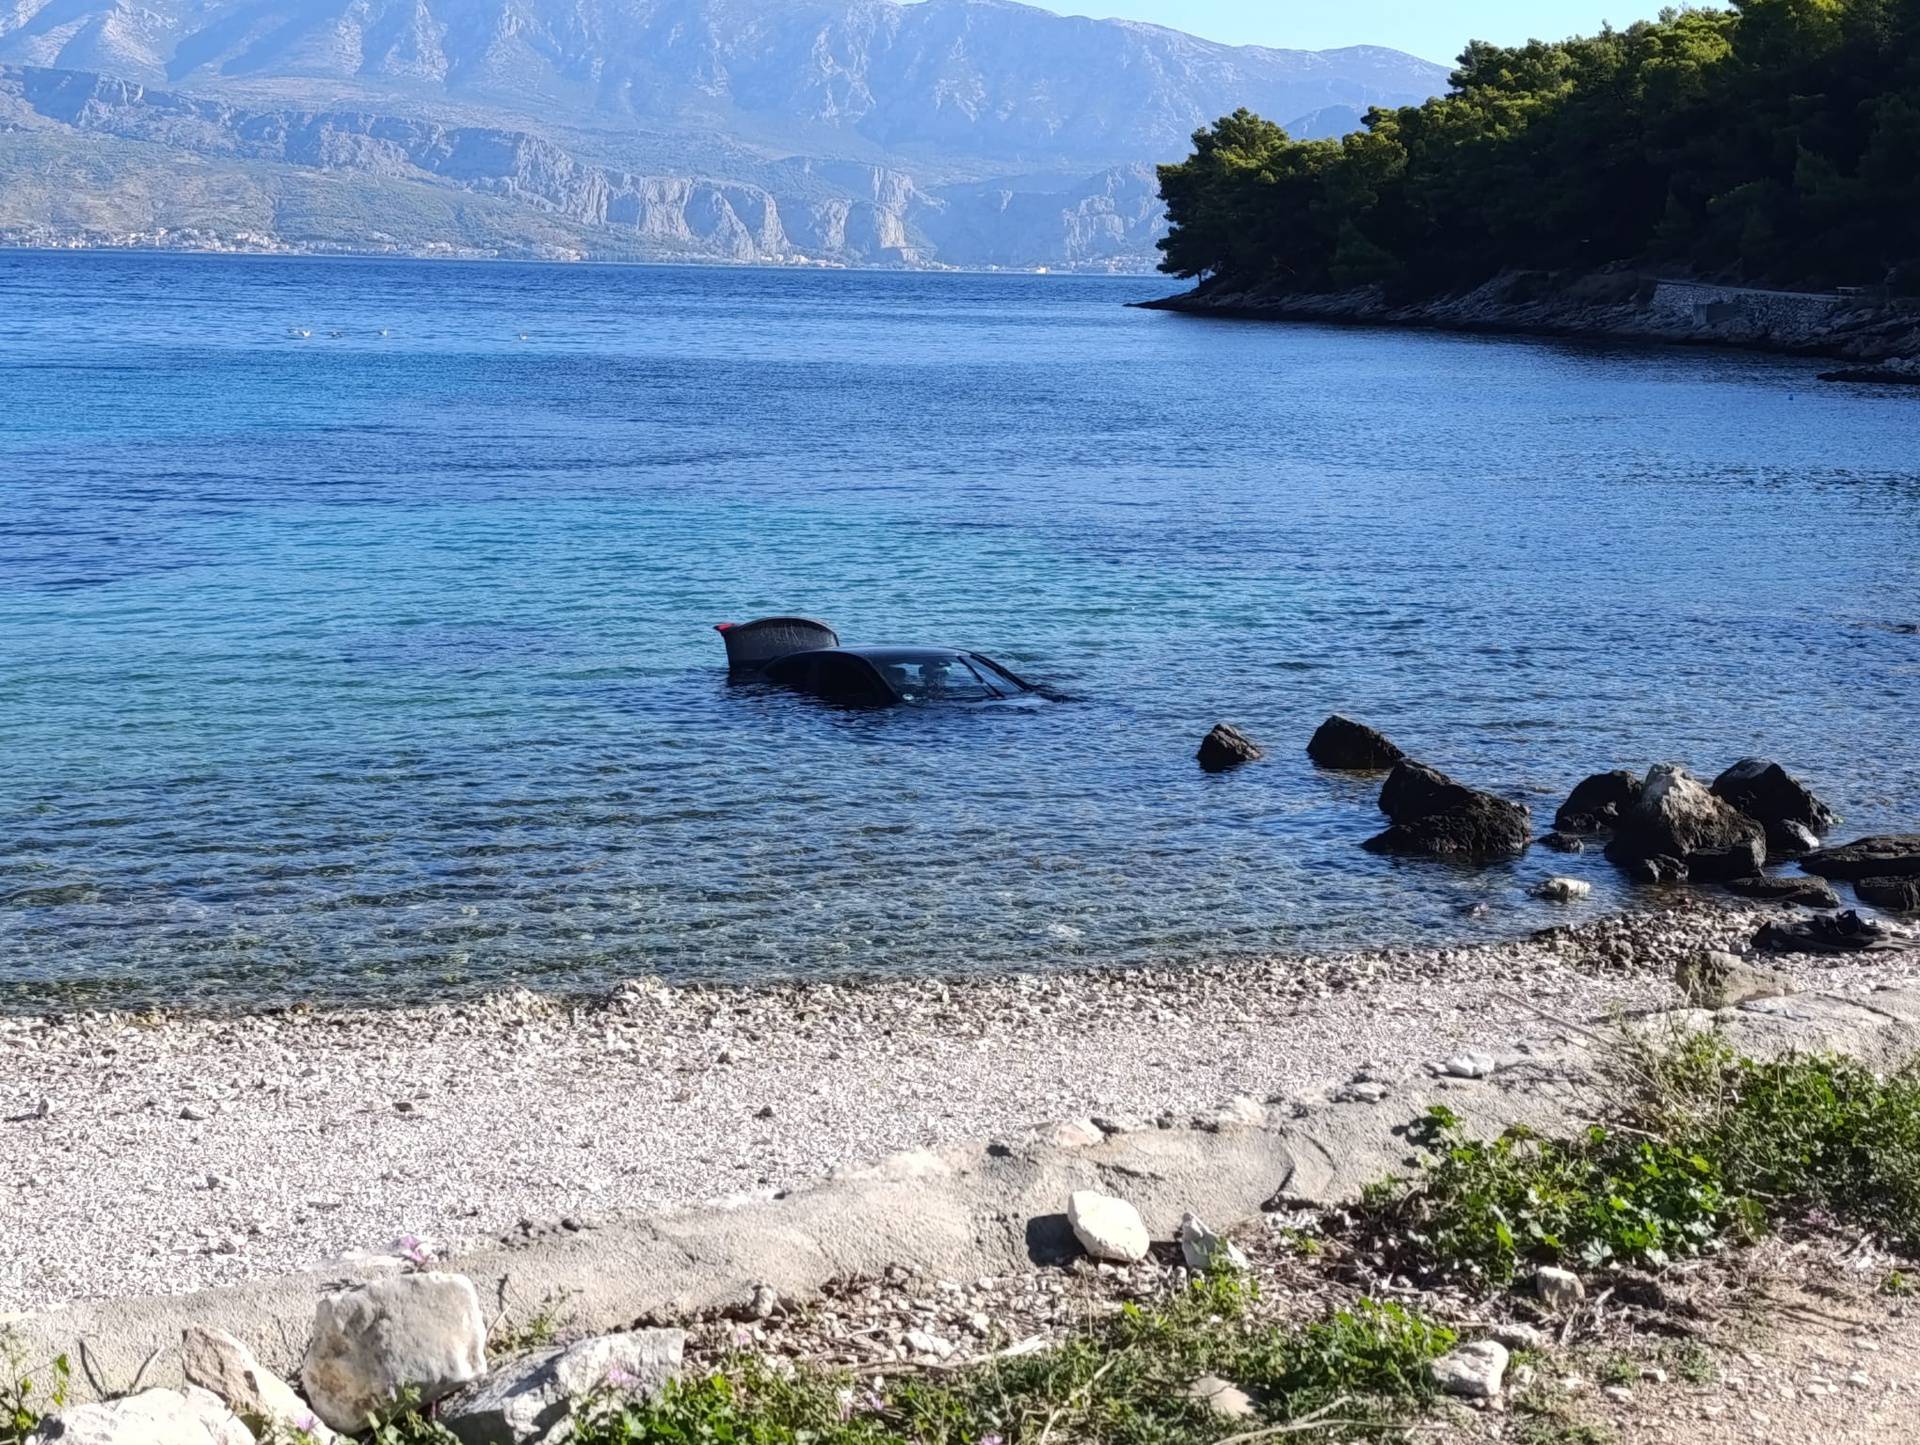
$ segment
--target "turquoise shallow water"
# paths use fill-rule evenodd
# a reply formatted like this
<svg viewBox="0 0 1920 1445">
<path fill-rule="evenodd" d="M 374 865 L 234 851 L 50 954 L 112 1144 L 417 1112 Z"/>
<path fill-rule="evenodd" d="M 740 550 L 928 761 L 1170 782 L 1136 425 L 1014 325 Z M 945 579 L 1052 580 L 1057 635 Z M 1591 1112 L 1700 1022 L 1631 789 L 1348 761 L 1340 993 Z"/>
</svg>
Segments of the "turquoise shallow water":
<svg viewBox="0 0 1920 1445">
<path fill-rule="evenodd" d="M 1912 397 L 1820 386 L 1802 361 L 1212 321 L 1124 309 L 1164 284 L 1131 280 L 0 253 L 0 1003 L 406 998 L 495 985 L 589 986 L 638 971 L 709 980 L 830 971 L 959 971 L 1087 960 L 1124 962 L 1513 932 L 1568 915 L 1524 896 L 1549 871 L 1592 877 L 1602 907 L 1620 893 L 1602 861 L 1545 854 L 1481 872 L 1371 858 L 1356 845 L 1379 826 L 1369 786 L 1313 772 L 1298 751 L 1326 711 L 1348 709 L 1456 775 L 1531 799 L 1540 821 L 1585 771 L 1676 758 L 1708 771 L 1754 749 L 1786 760 L 1864 830 L 1920 823 L 1920 638 L 1894 629 L 1920 619 L 1920 414 Z M 971 644 L 1075 695 L 1042 709 L 851 714 L 726 686 L 712 623 L 795 608 L 830 618 L 848 640 Z M 1199 774 L 1192 746 L 1222 716 L 1270 744 L 1273 760 L 1228 778 Z"/>
</svg>

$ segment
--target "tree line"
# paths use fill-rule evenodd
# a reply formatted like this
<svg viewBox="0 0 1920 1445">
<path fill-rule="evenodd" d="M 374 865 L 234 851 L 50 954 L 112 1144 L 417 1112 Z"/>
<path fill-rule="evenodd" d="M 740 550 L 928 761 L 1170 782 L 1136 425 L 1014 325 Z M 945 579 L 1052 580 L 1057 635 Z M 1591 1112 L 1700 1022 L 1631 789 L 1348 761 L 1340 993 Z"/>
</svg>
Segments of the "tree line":
<svg viewBox="0 0 1920 1445">
<path fill-rule="evenodd" d="M 1503 269 L 1585 268 L 1626 261 L 1763 285 L 1891 285 L 1902 294 L 1920 293 L 1920 0 L 1736 0 L 1733 10 L 1665 10 L 1658 20 L 1560 42 L 1501 47 L 1474 41 L 1460 56 L 1448 93 L 1418 106 L 1371 110 L 1364 129 L 1337 140 L 1291 140 L 1282 128 L 1243 109 L 1194 134 L 1192 156 L 1158 171 L 1170 221 L 1162 271 L 1312 292 L 1379 283 L 1400 294 L 1433 294 L 1474 284 Z"/>
</svg>

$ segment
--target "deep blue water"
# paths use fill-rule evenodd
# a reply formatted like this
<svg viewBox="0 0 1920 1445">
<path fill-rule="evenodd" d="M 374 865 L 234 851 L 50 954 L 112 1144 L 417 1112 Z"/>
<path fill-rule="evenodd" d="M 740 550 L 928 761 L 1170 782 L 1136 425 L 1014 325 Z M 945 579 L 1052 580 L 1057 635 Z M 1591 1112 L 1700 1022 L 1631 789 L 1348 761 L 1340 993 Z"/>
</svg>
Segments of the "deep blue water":
<svg viewBox="0 0 1920 1445">
<path fill-rule="evenodd" d="M 1820 386 L 1813 362 L 1204 320 L 1125 309 L 1161 281 L 0 253 L 0 1000 L 222 1001 L 407 997 L 507 983 L 585 987 L 639 971 L 706 980 L 827 971 L 959 971 L 1085 960 L 1122 962 L 1514 932 L 1569 915 L 1525 896 L 1550 871 L 1591 876 L 1602 907 L 1621 892 L 1601 860 L 1544 854 L 1481 872 L 1375 859 L 1356 845 L 1380 825 L 1371 786 L 1313 772 L 1299 748 L 1330 709 L 1370 719 L 1428 762 L 1533 801 L 1540 824 L 1584 772 L 1678 758 L 1705 772 L 1756 749 L 1787 761 L 1863 830 L 1920 823 L 1920 638 L 1892 628 L 1920 620 L 1920 412 L 1912 396 Z M 712 623 L 795 609 L 828 617 L 848 640 L 972 644 L 1076 696 L 1038 709 L 854 714 L 726 686 Z M 1199 773 L 1193 745 L 1223 717 L 1269 744 L 1272 760 L 1224 778 Z"/>
</svg>

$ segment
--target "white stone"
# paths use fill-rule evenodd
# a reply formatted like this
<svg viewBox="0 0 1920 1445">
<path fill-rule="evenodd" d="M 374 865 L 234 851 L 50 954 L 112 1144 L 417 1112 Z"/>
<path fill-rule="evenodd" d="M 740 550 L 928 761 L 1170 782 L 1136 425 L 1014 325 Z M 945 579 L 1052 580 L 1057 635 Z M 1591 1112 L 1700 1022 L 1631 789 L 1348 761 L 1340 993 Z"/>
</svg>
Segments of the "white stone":
<svg viewBox="0 0 1920 1445">
<path fill-rule="evenodd" d="M 388 1276 L 328 1294 L 320 1299 L 302 1370 L 302 1382 L 317 1415 L 335 1430 L 355 1434 L 407 1392 L 424 1405 L 485 1373 L 485 1324 L 476 1290 L 465 1276 L 428 1272 Z"/>
<path fill-rule="evenodd" d="M 1038 1132 L 1042 1142 L 1064 1149 L 1075 1149 L 1095 1146 L 1104 1141 L 1105 1136 L 1099 1127 L 1089 1119 L 1074 1119 L 1041 1126 Z"/>
<path fill-rule="evenodd" d="M 908 1348 L 916 1354 L 932 1356 L 943 1360 L 954 1353 L 956 1346 L 945 1339 L 923 1330 L 909 1330 L 905 1336 L 905 1342 Z"/>
<path fill-rule="evenodd" d="M 1508 1348 L 1493 1340 L 1482 1340 L 1460 1346 L 1432 1362 L 1430 1368 L 1435 1384 L 1446 1393 L 1470 1399 L 1491 1399 L 1499 1394 L 1509 1359 Z"/>
<path fill-rule="evenodd" d="M 1553 876 L 1539 884 L 1534 891 L 1536 896 L 1548 901 L 1569 902 L 1580 900 L 1590 896 L 1592 889 L 1591 882 L 1562 876 Z"/>
<path fill-rule="evenodd" d="M 1249 1268 L 1248 1258 L 1236 1245 L 1211 1230 L 1191 1212 L 1183 1214 L 1179 1236 L 1184 1262 L 1189 1270 L 1202 1275 L 1222 1268 L 1240 1271 Z"/>
<path fill-rule="evenodd" d="M 1585 1287 L 1577 1275 L 1563 1268 L 1543 1266 L 1537 1270 L 1534 1280 L 1535 1295 L 1551 1309 L 1559 1313 L 1565 1313 L 1576 1307 L 1585 1297 Z"/>
<path fill-rule="evenodd" d="M 1489 1077 L 1495 1070 L 1496 1064 L 1491 1056 L 1482 1052 L 1468 1051 L 1451 1057 L 1443 1064 L 1443 1071 L 1448 1075 L 1461 1078 L 1478 1079 Z"/>
<path fill-rule="evenodd" d="M 223 1330 L 194 1325 L 184 1329 L 181 1344 L 182 1370 L 188 1380 L 220 1398 L 235 1414 L 264 1421 L 277 1421 L 306 1432 L 319 1445 L 334 1440 L 334 1434 L 286 1382 L 260 1364 L 250 1349 L 239 1339 Z"/>
<path fill-rule="evenodd" d="M 636 1331 L 591 1339 L 567 1347 L 541 1350 L 512 1361 L 443 1401 L 436 1418 L 466 1445 L 521 1445 L 544 1438 L 581 1400 L 605 1390 L 632 1397 L 651 1397 L 680 1372 L 686 1335 L 674 1328 Z"/>
<path fill-rule="evenodd" d="M 1238 1420 L 1252 1418 L 1256 1412 L 1253 1401 L 1246 1392 L 1229 1381 L 1215 1375 L 1207 1375 L 1194 1380 L 1185 1391 L 1189 1398 L 1204 1404 L 1216 1415 L 1224 1419 Z"/>
<path fill-rule="evenodd" d="M 1089 1190 L 1078 1190 L 1070 1196 L 1067 1216 L 1075 1237 L 1093 1259 L 1120 1263 L 1134 1263 L 1146 1258 L 1150 1245 L 1150 1236 L 1138 1211 L 1126 1201 Z"/>
<path fill-rule="evenodd" d="M 212 1393 L 191 1384 L 184 1392 L 158 1388 L 116 1400 L 77 1405 L 45 1417 L 28 1439 L 29 1445 L 171 1445 L 257 1445 L 253 1433 Z"/>
<path fill-rule="evenodd" d="M 1338 1101 L 1376 1104 L 1384 1100 L 1390 1091 L 1389 1086 L 1379 1081 L 1367 1080 L 1351 1084 L 1342 1089 L 1337 1096 Z"/>
<path fill-rule="evenodd" d="M 1491 1331 L 1491 1337 L 1511 1350 L 1539 1350 L 1547 1346 L 1548 1340 L 1544 1331 L 1528 1323 L 1514 1321 L 1498 1325 Z"/>
</svg>

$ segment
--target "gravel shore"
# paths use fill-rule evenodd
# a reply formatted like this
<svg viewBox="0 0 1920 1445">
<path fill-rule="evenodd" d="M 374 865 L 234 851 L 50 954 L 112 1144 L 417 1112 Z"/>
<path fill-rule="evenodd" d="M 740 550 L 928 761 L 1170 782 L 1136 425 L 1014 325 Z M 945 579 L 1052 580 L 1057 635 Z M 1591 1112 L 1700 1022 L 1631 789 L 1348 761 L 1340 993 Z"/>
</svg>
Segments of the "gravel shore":
<svg viewBox="0 0 1920 1445">
<path fill-rule="evenodd" d="M 1014 1133 L 1038 1122 L 1091 1115 L 1187 1116 L 1237 1094 L 1279 1098 L 1377 1059 L 1412 1065 L 1459 1048 L 1555 1036 L 1559 1024 L 1676 1002 L 1672 968 L 1683 955 L 1748 939 L 1766 910 L 1693 903 L 1599 919 L 1515 942 L 1460 948 L 1268 959 L 1195 970 L 1083 972 L 971 980 L 720 989 L 632 981 L 607 997 L 579 1001 L 516 993 L 459 1005 L 327 1012 L 303 1009 L 233 1016 L 99 1014 L 0 1020 L 0 1311 L 33 1309 L 79 1298 L 182 1291 L 326 1264 L 356 1250 L 382 1252 L 408 1234 L 457 1248 L 568 1217 L 657 1208 L 801 1185 L 832 1168 L 911 1147 Z M 1842 964 L 1796 956 L 1782 961 L 1806 986 L 1842 992 L 1920 968 L 1920 947 Z"/>
</svg>

